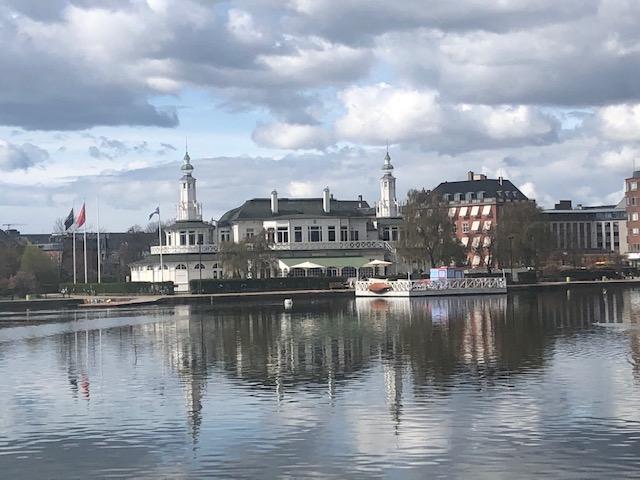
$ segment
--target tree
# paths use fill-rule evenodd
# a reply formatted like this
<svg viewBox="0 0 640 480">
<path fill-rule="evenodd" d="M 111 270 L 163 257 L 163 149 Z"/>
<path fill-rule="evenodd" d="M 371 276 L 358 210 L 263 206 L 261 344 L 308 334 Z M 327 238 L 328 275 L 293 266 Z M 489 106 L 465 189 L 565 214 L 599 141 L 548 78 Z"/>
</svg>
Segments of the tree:
<svg viewBox="0 0 640 480">
<path fill-rule="evenodd" d="M 398 246 L 398 251 L 403 260 L 423 265 L 427 259 L 430 267 L 455 263 L 462 263 L 465 258 L 465 249 L 457 239 L 454 230 L 454 224 L 448 213 L 448 205 L 442 200 L 440 196 L 430 191 L 422 189 L 409 191 L 405 207 L 400 239 Z"/>
<path fill-rule="evenodd" d="M 249 270 L 252 278 L 258 278 L 258 276 L 262 276 L 262 272 L 269 271 L 276 261 L 271 249 L 272 242 L 270 241 L 266 230 L 263 229 L 259 234 L 244 241 L 248 244 L 249 260 Z"/>
<path fill-rule="evenodd" d="M 58 275 L 58 270 L 51 258 L 36 246 L 27 245 L 24 250 L 20 262 L 20 272 L 34 276 L 36 288 L 41 288 L 47 286 L 57 286 L 59 280 Z"/>
<path fill-rule="evenodd" d="M 64 234 L 66 231 L 63 218 L 58 218 L 54 221 L 53 230 L 53 234 Z"/>
<path fill-rule="evenodd" d="M 245 278 L 248 276 L 249 268 L 249 259 L 250 255 L 248 246 L 245 241 L 237 243 L 233 242 L 223 242 L 220 244 L 219 255 L 225 277 L 233 278 Z"/>
<path fill-rule="evenodd" d="M 514 265 L 534 266 L 537 268 L 540 262 L 546 258 L 553 249 L 554 241 L 550 231 L 544 221 L 542 209 L 532 202 L 520 202 L 516 203 L 508 203 L 504 205 L 497 221 L 496 230 L 496 255 L 502 267 L 511 266 L 512 260 Z"/>
</svg>

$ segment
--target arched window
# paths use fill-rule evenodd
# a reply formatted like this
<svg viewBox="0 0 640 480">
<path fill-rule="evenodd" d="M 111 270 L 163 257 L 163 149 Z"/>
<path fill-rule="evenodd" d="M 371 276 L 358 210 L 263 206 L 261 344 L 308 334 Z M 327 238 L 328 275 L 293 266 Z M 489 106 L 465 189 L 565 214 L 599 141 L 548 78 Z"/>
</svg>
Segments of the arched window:
<svg viewBox="0 0 640 480">
<path fill-rule="evenodd" d="M 185 270 L 187 269 L 186 265 L 182 264 L 178 264 L 175 268 L 177 270 Z"/>
<path fill-rule="evenodd" d="M 152 271 L 153 270 L 153 266 L 151 265 L 149 265 L 145 268 L 149 271 Z"/>
<path fill-rule="evenodd" d="M 203 264 L 199 263 L 200 264 L 196 264 L 194 268 L 198 270 L 203 269 L 205 269 L 205 266 Z"/>
</svg>

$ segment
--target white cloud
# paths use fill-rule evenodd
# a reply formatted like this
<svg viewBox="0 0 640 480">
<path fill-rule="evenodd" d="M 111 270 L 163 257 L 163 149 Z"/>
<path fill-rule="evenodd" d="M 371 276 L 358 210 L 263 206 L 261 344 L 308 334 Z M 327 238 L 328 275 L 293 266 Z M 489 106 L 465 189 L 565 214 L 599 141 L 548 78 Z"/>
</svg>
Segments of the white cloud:
<svg viewBox="0 0 640 480">
<path fill-rule="evenodd" d="M 273 148 L 286 149 L 313 149 L 322 150 L 332 144 L 331 133 L 321 126 L 281 123 L 273 123 L 266 125 L 258 125 L 254 131 L 252 138 L 259 145 Z"/>
<path fill-rule="evenodd" d="M 621 104 L 619 105 L 613 105 L 602 108 L 598 111 L 597 118 L 603 135 L 609 139 L 621 141 L 640 141 L 640 104 Z"/>
<path fill-rule="evenodd" d="M 317 186 L 310 182 L 291 181 L 287 186 L 288 195 L 292 197 L 307 197 L 320 196 L 320 194 L 317 190 Z"/>
</svg>

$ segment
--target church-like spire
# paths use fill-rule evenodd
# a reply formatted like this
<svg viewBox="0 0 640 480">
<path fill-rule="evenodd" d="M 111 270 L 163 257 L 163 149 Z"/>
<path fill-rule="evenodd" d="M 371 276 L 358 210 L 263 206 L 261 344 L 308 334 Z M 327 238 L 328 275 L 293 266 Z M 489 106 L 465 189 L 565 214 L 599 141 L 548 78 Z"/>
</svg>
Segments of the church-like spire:
<svg viewBox="0 0 640 480">
<path fill-rule="evenodd" d="M 384 159 L 384 164 L 382 168 L 383 171 L 390 171 L 394 168 L 392 164 L 391 163 L 391 158 L 389 154 L 389 147 L 387 142 L 387 146 L 386 153 Z"/>
<path fill-rule="evenodd" d="M 193 167 L 190 162 L 190 157 L 188 151 L 188 146 L 186 138 L 185 140 L 185 154 L 183 158 L 183 164 L 181 168 L 182 171 L 187 175 L 191 175 L 192 171 L 193 171 Z"/>
</svg>

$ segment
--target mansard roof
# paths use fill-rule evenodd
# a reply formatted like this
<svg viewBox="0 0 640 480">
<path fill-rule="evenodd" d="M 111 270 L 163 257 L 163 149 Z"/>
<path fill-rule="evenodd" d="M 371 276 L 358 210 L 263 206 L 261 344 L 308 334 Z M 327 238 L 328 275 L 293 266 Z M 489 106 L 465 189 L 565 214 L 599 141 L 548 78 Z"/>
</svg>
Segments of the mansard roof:
<svg viewBox="0 0 640 480">
<path fill-rule="evenodd" d="M 474 193 L 483 192 L 484 198 L 491 198 L 515 200 L 529 200 L 511 181 L 504 179 L 482 179 L 480 180 L 470 180 L 440 183 L 433 191 L 444 196 L 449 194 L 449 200 L 454 200 L 454 195 L 461 194 L 463 200 L 466 193 Z M 506 192 L 515 192 L 508 194 Z"/>
<path fill-rule="evenodd" d="M 368 217 L 375 213 L 365 200 L 342 200 L 330 199 L 330 213 L 323 212 L 323 198 L 306 198 L 298 199 L 278 198 L 278 213 L 271 213 L 271 200 L 267 198 L 255 198 L 247 201 L 239 207 L 231 210 L 224 214 L 219 221 L 219 225 L 231 223 L 240 220 L 264 220 L 280 218 L 311 218 L 334 217 Z"/>
</svg>

